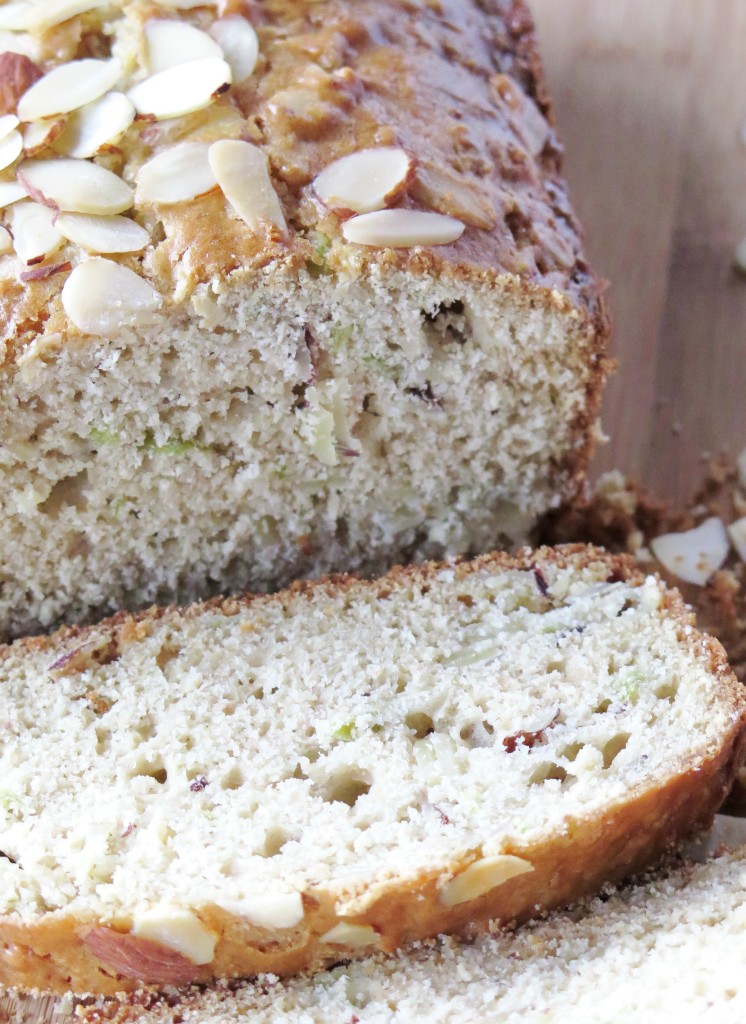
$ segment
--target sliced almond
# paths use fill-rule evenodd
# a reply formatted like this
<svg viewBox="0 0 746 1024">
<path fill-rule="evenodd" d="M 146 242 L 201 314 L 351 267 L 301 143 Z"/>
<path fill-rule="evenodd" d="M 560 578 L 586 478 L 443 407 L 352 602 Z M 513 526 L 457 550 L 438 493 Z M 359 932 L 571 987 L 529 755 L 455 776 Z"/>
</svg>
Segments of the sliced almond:
<svg viewBox="0 0 746 1024">
<path fill-rule="evenodd" d="M 269 929 L 289 929 L 295 927 L 303 920 L 304 912 L 301 894 L 297 893 L 272 893 L 232 902 L 220 902 L 221 908 L 258 926 Z"/>
<path fill-rule="evenodd" d="M 82 159 L 92 157 L 104 148 L 116 144 L 135 119 L 135 108 L 126 96 L 122 93 L 114 91 L 106 94 L 93 102 L 82 107 L 74 113 L 70 119 L 63 135 L 55 148 L 71 157 Z"/>
<path fill-rule="evenodd" d="M 217 187 L 217 182 L 208 158 L 210 143 L 188 142 L 164 150 L 142 166 L 137 177 L 137 201 L 170 204 L 190 200 Z"/>
<path fill-rule="evenodd" d="M 132 192 L 120 177 L 104 168 L 87 161 L 67 158 L 27 161 L 18 170 L 18 180 L 33 198 L 64 211 L 105 215 L 121 213 L 132 206 Z"/>
<path fill-rule="evenodd" d="M 214 7 L 218 0 L 161 0 L 161 6 L 169 9 L 186 10 L 190 10 L 199 7 Z"/>
<path fill-rule="evenodd" d="M 320 942 L 348 947 L 354 949 L 361 949 L 369 946 L 377 942 L 378 935 L 373 927 L 365 925 L 359 925 L 346 922 L 340 922 L 320 937 Z"/>
<path fill-rule="evenodd" d="M 429 212 L 405 209 L 394 209 L 374 212 L 354 217 L 344 223 L 342 231 L 346 240 L 356 244 L 386 248 L 405 248 L 415 246 L 429 246 L 449 244 L 461 237 L 465 226 L 460 220 L 447 216 Z"/>
<path fill-rule="evenodd" d="M 69 319 L 82 331 L 96 335 L 118 330 L 122 327 L 139 325 L 152 322 L 156 311 L 162 303 L 162 298 L 150 284 L 133 271 L 110 260 L 100 257 L 92 257 L 75 267 L 65 283 L 61 293 L 62 305 Z"/>
<path fill-rule="evenodd" d="M 0 141 L 6 137 L 14 130 L 18 127 L 20 123 L 18 118 L 13 114 L 7 114 L 0 116 Z"/>
<path fill-rule="evenodd" d="M 34 12 L 29 21 L 29 29 L 36 32 L 41 32 L 51 27 L 62 23 L 76 16 L 107 4 L 110 0 L 43 0 L 43 2 L 34 5 Z"/>
<path fill-rule="evenodd" d="M 89 252 L 102 254 L 135 252 L 140 251 L 148 245 L 150 237 L 147 231 L 134 221 L 129 218 L 117 215 L 111 216 L 100 216 L 72 213 L 61 213 L 57 219 L 56 226 L 63 236 Z"/>
<path fill-rule="evenodd" d="M 212 144 L 209 151 L 209 162 L 216 179 L 227 199 L 239 217 L 254 231 L 259 230 L 262 224 L 271 224 L 286 232 L 286 224 L 280 201 L 271 182 L 267 157 L 259 148 L 247 142 L 236 140 L 222 140 Z"/>
<path fill-rule="evenodd" d="M 213 959 L 218 936 L 211 930 L 191 911 L 175 906 L 163 904 L 139 914 L 135 917 L 131 933 L 138 937 L 144 938 L 176 951 L 197 965 L 210 963 Z"/>
<path fill-rule="evenodd" d="M 17 0 L 0 5 L 0 30 L 15 32 L 24 32 L 29 29 L 35 13 L 35 5 L 25 0 Z"/>
<path fill-rule="evenodd" d="M 222 59 L 215 56 L 189 61 L 153 75 L 131 88 L 127 94 L 139 115 L 154 118 L 158 120 L 181 116 L 208 106 L 232 81 L 230 66 Z"/>
<path fill-rule="evenodd" d="M 28 264 L 34 264 L 41 261 L 44 257 L 57 250 L 63 243 L 64 238 L 54 224 L 55 211 L 35 202 L 25 201 L 13 205 L 9 212 L 9 223 L 14 242 L 14 249 L 21 260 Z"/>
<path fill-rule="evenodd" d="M 362 150 L 348 155 L 334 162 L 318 175 L 314 181 L 314 190 L 321 201 L 331 209 L 364 213 L 382 210 L 401 195 L 413 171 L 413 160 L 402 148 L 382 147 Z"/>
<path fill-rule="evenodd" d="M 25 126 L 23 132 L 23 146 L 24 154 L 28 157 L 33 157 L 52 144 L 64 130 L 66 122 L 64 118 L 59 118 L 31 123 Z"/>
<path fill-rule="evenodd" d="M 511 855 L 499 855 L 480 859 L 471 864 L 462 872 L 445 884 L 440 891 L 440 902 L 446 906 L 453 906 L 473 900 L 502 885 L 510 879 L 517 876 L 535 870 L 530 862 L 522 858 Z"/>
<path fill-rule="evenodd" d="M 234 83 L 238 83 L 248 78 L 254 71 L 258 60 L 259 44 L 256 32 L 251 24 L 244 18 L 239 15 L 233 15 L 214 21 L 209 30 L 210 34 L 222 49 L 224 57 L 231 69 Z"/>
<path fill-rule="evenodd" d="M 111 89 L 122 75 L 122 65 L 115 57 L 109 60 L 86 59 L 68 62 L 57 67 L 40 79 L 25 92 L 18 104 L 18 116 L 23 121 L 33 121 L 72 111 L 95 100 Z"/>
<path fill-rule="evenodd" d="M 728 526 L 727 530 L 730 540 L 742 561 L 746 562 L 746 517 L 743 517 Z"/>
<path fill-rule="evenodd" d="M 728 534 L 721 519 L 717 517 L 711 517 L 703 522 L 700 526 L 688 531 L 666 534 L 651 540 L 650 547 L 658 561 L 670 572 L 686 582 L 701 586 L 705 585 L 714 572 L 720 568 L 726 559 L 729 548 Z"/>
<path fill-rule="evenodd" d="M 16 131 L 12 131 L 0 140 L 0 170 L 4 169 L 14 162 L 23 151 L 23 141 L 20 132 Z"/>
<path fill-rule="evenodd" d="M 212 57 L 223 58 L 223 52 L 219 44 L 208 34 L 183 21 L 158 19 L 147 22 L 144 29 L 147 52 L 147 65 L 151 73 L 154 74 L 188 61 Z"/>
<path fill-rule="evenodd" d="M 6 254 L 13 251 L 13 239 L 8 230 L 4 227 L 0 226 L 0 254 Z"/>
<path fill-rule="evenodd" d="M 0 210 L 22 199 L 27 199 L 27 192 L 21 185 L 16 182 L 0 182 Z"/>
</svg>

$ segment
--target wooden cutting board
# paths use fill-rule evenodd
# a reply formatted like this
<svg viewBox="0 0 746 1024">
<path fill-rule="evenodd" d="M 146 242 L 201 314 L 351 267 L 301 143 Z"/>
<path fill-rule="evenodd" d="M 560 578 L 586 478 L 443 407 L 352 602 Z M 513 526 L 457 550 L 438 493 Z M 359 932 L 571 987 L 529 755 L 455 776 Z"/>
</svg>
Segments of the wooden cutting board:
<svg viewBox="0 0 746 1024">
<path fill-rule="evenodd" d="M 746 278 L 733 273 L 733 253 L 746 232 L 746 4 L 743 0 L 531 0 L 560 130 L 567 152 L 566 167 L 576 206 L 585 225 L 589 252 L 598 272 L 612 282 L 608 295 L 615 324 L 614 353 L 621 365 L 606 394 L 602 424 L 612 440 L 596 457 L 596 471 L 617 467 L 650 485 L 658 495 L 680 501 L 689 496 L 703 473 L 702 459 L 725 450 L 735 456 L 746 444 Z"/>
</svg>

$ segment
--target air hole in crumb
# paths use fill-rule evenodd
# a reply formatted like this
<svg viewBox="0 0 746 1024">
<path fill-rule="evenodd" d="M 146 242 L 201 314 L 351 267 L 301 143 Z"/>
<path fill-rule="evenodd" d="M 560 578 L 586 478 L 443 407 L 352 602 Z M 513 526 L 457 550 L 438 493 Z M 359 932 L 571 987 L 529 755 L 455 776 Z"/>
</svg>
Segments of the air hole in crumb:
<svg viewBox="0 0 746 1024">
<path fill-rule="evenodd" d="M 258 686 L 251 692 L 251 696 L 258 701 L 264 700 L 264 690 L 262 686 Z"/>
<path fill-rule="evenodd" d="M 167 643 L 160 648 L 155 658 L 155 661 L 158 668 L 163 672 L 170 662 L 176 658 L 180 654 L 180 649 L 174 645 Z"/>
<path fill-rule="evenodd" d="M 421 739 L 431 734 L 434 730 L 434 724 L 432 718 L 427 714 L 423 712 L 410 712 L 405 717 L 404 721 L 406 726 L 413 731 L 416 739 Z"/>
<path fill-rule="evenodd" d="M 617 757 L 625 748 L 630 738 L 630 733 L 621 733 L 616 735 L 606 742 L 602 749 L 604 769 L 608 769 Z"/>
<path fill-rule="evenodd" d="M 319 758 L 321 752 L 319 747 L 315 746 L 311 746 L 302 752 L 302 756 L 306 758 L 311 764 L 315 763 Z"/>
<path fill-rule="evenodd" d="M 276 856 L 281 853 L 282 849 L 292 837 L 289 833 L 280 828 L 271 828 L 265 834 L 263 846 L 260 855 L 269 858 Z"/>
<path fill-rule="evenodd" d="M 229 717 L 234 715 L 236 710 L 236 704 L 231 702 L 226 702 L 222 708 L 222 712 L 225 716 Z"/>
<path fill-rule="evenodd" d="M 456 598 L 457 601 L 469 608 L 473 607 L 475 602 L 473 596 L 469 594 L 459 594 Z"/>
<path fill-rule="evenodd" d="M 462 727 L 459 734 L 462 741 L 472 748 L 492 746 L 493 741 L 494 729 L 488 721 L 484 720 L 483 721 L 469 724 Z"/>
<path fill-rule="evenodd" d="M 562 766 L 552 762 L 541 762 L 534 770 L 529 778 L 529 785 L 536 785 L 541 784 L 549 780 L 558 780 L 563 783 L 568 777 L 568 773 Z"/>
<path fill-rule="evenodd" d="M 95 750 L 96 754 L 100 755 L 104 754 L 108 751 L 110 743 L 111 733 L 108 729 L 102 728 L 96 728 L 95 732 L 96 738 L 96 745 Z"/>
<path fill-rule="evenodd" d="M 553 672 L 564 672 L 566 665 L 564 659 L 556 659 L 551 661 L 547 664 L 546 671 L 547 674 Z"/>
<path fill-rule="evenodd" d="M 411 676 L 407 673 L 400 673 L 396 683 L 395 691 L 398 695 L 405 691 L 411 680 Z"/>
<path fill-rule="evenodd" d="M 674 703 L 678 690 L 678 684 L 672 680 L 655 689 L 654 693 L 656 698 L 667 701 L 670 703 Z"/>
<path fill-rule="evenodd" d="M 560 752 L 560 756 L 571 762 L 575 761 L 578 755 L 585 745 L 581 742 L 576 742 L 567 746 Z"/>
<path fill-rule="evenodd" d="M 609 699 L 605 699 L 594 708 L 593 711 L 594 714 L 602 714 L 608 711 L 612 704 L 612 701 Z"/>
<path fill-rule="evenodd" d="M 64 507 L 72 507 L 78 510 L 85 510 L 87 506 L 87 498 L 85 494 L 85 489 L 88 484 L 88 472 L 84 470 L 74 476 L 66 477 L 58 481 L 52 488 L 46 500 L 38 506 L 40 512 L 55 518 Z"/>
<path fill-rule="evenodd" d="M 304 772 L 299 762 L 292 773 L 289 777 L 299 780 L 304 780 L 308 779 L 308 775 Z"/>
<path fill-rule="evenodd" d="M 238 789 L 243 785 L 245 780 L 244 775 L 241 769 L 238 765 L 233 765 L 224 775 L 220 782 L 221 788 L 225 790 L 234 790 Z"/>
<path fill-rule="evenodd" d="M 363 777 L 352 770 L 348 770 L 331 778 L 326 785 L 322 798 L 328 802 L 341 802 L 352 808 L 359 798 L 365 795 L 370 791 L 371 785 Z"/>
<path fill-rule="evenodd" d="M 167 781 L 168 775 L 167 771 L 161 762 L 139 762 L 132 777 L 150 777 L 160 785 L 163 785 Z"/>
</svg>

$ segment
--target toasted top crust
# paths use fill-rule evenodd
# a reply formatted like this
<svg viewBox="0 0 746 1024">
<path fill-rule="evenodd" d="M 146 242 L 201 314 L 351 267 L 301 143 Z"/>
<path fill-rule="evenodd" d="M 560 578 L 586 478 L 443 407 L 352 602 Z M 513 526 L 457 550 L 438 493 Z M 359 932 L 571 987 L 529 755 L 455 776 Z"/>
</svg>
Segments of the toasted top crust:
<svg viewBox="0 0 746 1024">
<path fill-rule="evenodd" d="M 166 121 L 136 120 L 118 142 L 93 158 L 134 185 L 142 162 L 177 142 L 243 138 L 264 149 L 288 225 L 287 237 L 270 227 L 256 233 L 235 215 L 220 190 L 175 205 L 137 203 L 129 214 L 149 230 L 152 242 L 141 254 L 110 257 L 145 276 L 168 303 L 185 299 L 200 283 L 267 269 L 290 273 L 311 262 L 329 272 L 358 275 L 371 266 L 490 279 L 507 274 L 527 288 L 554 292 L 555 301 L 569 302 L 603 325 L 598 283 L 584 261 L 579 231 L 560 172 L 561 152 L 555 135 L 529 15 L 522 0 L 359 0 L 353 5 L 337 0 L 265 0 L 220 0 L 218 16 L 240 13 L 255 26 L 261 54 L 256 70 L 201 111 Z M 316 200 L 311 182 L 332 160 L 365 147 L 401 146 L 416 160 L 416 174 L 398 204 L 457 216 L 467 227 L 459 241 L 436 248 L 372 249 L 346 243 L 341 236 L 341 219 Z M 126 77 L 114 87 L 121 90 L 144 76 L 142 26 L 153 18 L 181 19 L 206 30 L 217 17 L 212 7 L 178 10 L 143 0 L 88 11 L 37 35 L 16 33 L 13 45 L 30 56 L 45 73 L 65 61 L 113 53 L 123 62 Z M 0 257 L 1 366 L 40 333 L 78 334 L 61 309 L 60 292 L 70 271 L 86 254 L 71 242 L 48 256 L 28 282 L 19 276 L 28 269 L 14 253 Z M 0 63 L 0 113 L 14 110 L 18 94 Z M 53 143 L 37 157 L 60 156 L 60 143 Z M 0 176 L 13 181 L 23 156 Z"/>
</svg>

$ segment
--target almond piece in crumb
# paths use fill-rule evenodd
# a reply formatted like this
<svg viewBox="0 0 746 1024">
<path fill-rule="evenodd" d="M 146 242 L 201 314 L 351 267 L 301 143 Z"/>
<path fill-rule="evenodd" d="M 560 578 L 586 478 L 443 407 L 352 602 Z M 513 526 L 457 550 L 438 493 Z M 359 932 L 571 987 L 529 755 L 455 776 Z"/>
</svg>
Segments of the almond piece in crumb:
<svg viewBox="0 0 746 1024">
<path fill-rule="evenodd" d="M 209 963 L 213 960 L 218 937 L 217 933 L 208 928 L 194 912 L 174 905 L 162 904 L 135 915 L 131 931 L 132 935 L 152 941 L 177 952 L 194 964 L 201 965 Z"/>
<path fill-rule="evenodd" d="M 398 200 L 406 189 L 414 172 L 414 162 L 407 152 L 398 147 L 382 147 L 357 151 L 341 158 L 331 164 L 315 178 L 313 185 L 316 195 L 331 210 L 356 213 L 366 213 L 384 209 Z"/>
<path fill-rule="evenodd" d="M 373 927 L 366 925 L 360 925 L 342 921 L 320 937 L 320 942 L 347 947 L 353 949 L 361 949 L 372 945 L 378 941 L 378 934 Z"/>
<path fill-rule="evenodd" d="M 440 902 L 446 906 L 453 906 L 473 900 L 503 884 L 514 877 L 535 870 L 528 860 L 512 855 L 499 855 L 478 859 L 444 885 L 440 892 Z"/>
<path fill-rule="evenodd" d="M 416 246 L 446 245 L 455 241 L 463 234 L 465 225 L 457 219 L 437 213 L 406 209 L 389 209 L 356 216 L 344 223 L 342 231 L 346 240 L 356 244 L 385 248 L 406 248 Z"/>
<path fill-rule="evenodd" d="M 95 958 L 108 968 L 125 977 L 148 983 L 169 984 L 188 984 L 196 980 L 199 974 L 198 965 L 178 951 L 146 938 L 104 927 L 97 927 L 88 932 L 84 938 L 84 944 Z"/>
</svg>

